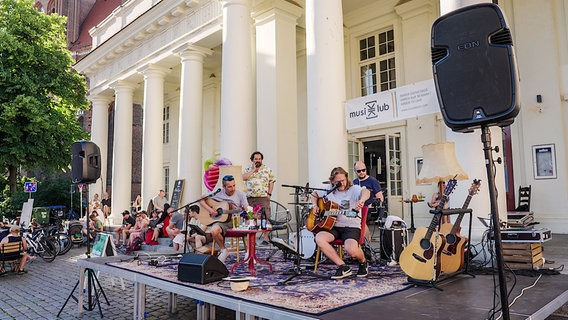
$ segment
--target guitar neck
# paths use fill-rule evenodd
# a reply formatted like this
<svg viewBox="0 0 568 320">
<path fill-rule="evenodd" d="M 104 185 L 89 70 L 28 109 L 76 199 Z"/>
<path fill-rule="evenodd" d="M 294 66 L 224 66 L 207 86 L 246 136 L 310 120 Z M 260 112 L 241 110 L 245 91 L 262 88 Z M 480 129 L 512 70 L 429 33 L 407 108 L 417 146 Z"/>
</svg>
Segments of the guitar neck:
<svg viewBox="0 0 568 320">
<path fill-rule="evenodd" d="M 342 215 L 355 217 L 358 215 L 358 211 L 350 210 L 333 210 L 329 211 L 326 211 L 325 215 L 328 216 L 338 216 Z"/>
</svg>

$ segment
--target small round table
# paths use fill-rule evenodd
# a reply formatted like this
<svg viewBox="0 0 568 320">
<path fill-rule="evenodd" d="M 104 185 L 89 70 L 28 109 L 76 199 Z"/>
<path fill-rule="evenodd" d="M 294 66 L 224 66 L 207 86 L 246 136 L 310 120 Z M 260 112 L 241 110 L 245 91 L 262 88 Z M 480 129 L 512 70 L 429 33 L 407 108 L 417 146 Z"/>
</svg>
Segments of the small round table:
<svg viewBox="0 0 568 320">
<path fill-rule="evenodd" d="M 410 232 L 414 233 L 416 229 L 414 225 L 414 220 L 413 207 L 414 203 L 418 202 L 422 202 L 425 200 L 421 200 L 403 199 L 402 202 L 406 203 L 410 203 L 411 222 L 411 225 L 409 229 Z"/>
<path fill-rule="evenodd" d="M 254 266 L 255 262 L 268 265 L 271 273 L 272 271 L 272 266 L 269 262 L 259 259 L 256 255 L 256 234 L 260 233 L 273 231 L 270 229 L 263 230 L 261 229 L 254 230 L 242 229 L 244 230 L 238 229 L 230 229 L 227 231 L 232 231 L 237 232 L 243 234 L 247 234 L 248 243 L 247 250 L 247 257 L 242 261 L 238 262 L 233 265 L 231 269 L 231 273 L 234 273 L 234 269 L 238 266 L 247 262 L 248 262 L 248 268 L 250 271 L 251 276 L 254 276 Z"/>
</svg>

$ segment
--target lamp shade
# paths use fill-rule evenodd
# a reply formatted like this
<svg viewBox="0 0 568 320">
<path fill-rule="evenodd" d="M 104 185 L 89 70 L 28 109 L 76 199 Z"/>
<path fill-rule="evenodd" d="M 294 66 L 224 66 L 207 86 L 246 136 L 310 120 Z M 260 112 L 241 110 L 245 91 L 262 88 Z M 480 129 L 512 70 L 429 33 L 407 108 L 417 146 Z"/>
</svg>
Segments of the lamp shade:
<svg viewBox="0 0 568 320">
<path fill-rule="evenodd" d="M 456 158 L 455 151 L 455 142 L 443 142 L 441 143 L 422 145 L 423 157 L 423 165 L 416 181 L 418 184 L 445 181 L 454 178 L 458 180 L 464 180 L 468 179 L 468 175 L 464 171 L 459 164 Z"/>
<path fill-rule="evenodd" d="M 224 176 L 231 175 L 234 177 L 237 190 L 241 190 L 246 194 L 248 189 L 246 187 L 242 175 L 242 167 L 239 165 L 224 165 L 219 167 L 219 177 L 217 183 L 213 189 L 214 190 L 218 190 L 219 188 L 223 188 L 222 180 Z"/>
</svg>

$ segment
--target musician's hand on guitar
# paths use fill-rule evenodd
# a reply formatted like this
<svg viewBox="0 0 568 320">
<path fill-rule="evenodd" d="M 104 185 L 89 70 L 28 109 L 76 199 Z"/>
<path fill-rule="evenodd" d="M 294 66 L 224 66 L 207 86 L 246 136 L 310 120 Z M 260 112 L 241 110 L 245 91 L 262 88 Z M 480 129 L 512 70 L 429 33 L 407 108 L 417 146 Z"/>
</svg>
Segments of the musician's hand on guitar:
<svg viewBox="0 0 568 320">
<path fill-rule="evenodd" d="M 365 201 L 363 200 L 359 200 L 357 203 L 357 205 L 355 209 L 359 210 L 363 208 L 362 207 L 364 206 Z"/>
</svg>

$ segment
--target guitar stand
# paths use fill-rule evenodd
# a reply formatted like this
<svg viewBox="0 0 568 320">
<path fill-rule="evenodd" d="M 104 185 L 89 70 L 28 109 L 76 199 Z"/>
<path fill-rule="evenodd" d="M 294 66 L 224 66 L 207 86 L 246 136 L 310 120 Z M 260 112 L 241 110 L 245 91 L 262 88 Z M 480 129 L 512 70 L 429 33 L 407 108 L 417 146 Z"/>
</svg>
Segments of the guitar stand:
<svg viewBox="0 0 568 320">
<path fill-rule="evenodd" d="M 403 284 L 405 285 L 410 284 L 417 286 L 422 286 L 427 287 L 434 288 L 440 291 L 443 291 L 443 289 L 437 286 L 437 280 L 422 280 L 416 279 L 409 277 L 407 277 L 407 282 Z"/>
</svg>

